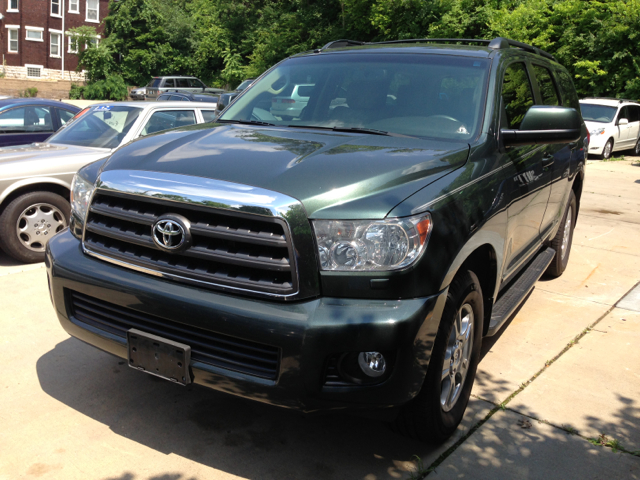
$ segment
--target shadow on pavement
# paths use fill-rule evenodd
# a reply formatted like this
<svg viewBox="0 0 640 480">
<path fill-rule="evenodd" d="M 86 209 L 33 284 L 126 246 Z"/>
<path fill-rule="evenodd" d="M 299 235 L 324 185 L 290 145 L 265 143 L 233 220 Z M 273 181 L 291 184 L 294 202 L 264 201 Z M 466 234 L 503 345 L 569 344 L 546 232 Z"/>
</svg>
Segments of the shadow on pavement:
<svg viewBox="0 0 640 480">
<path fill-rule="evenodd" d="M 62 342 L 38 359 L 36 367 L 39 381 L 44 392 L 73 409 L 109 427 L 113 432 L 164 454 L 172 453 L 225 472 L 245 478 L 276 478 L 280 480 L 299 478 L 372 478 L 405 478 L 412 455 L 426 456 L 434 449 L 391 432 L 386 423 L 354 416 L 335 414 L 305 417 L 295 412 L 262 404 L 194 385 L 182 387 L 129 368 L 124 361 L 71 338 Z M 168 473 L 158 478 L 165 480 L 182 479 L 181 474 Z M 138 480 L 134 473 L 126 472 L 119 480 Z"/>
</svg>

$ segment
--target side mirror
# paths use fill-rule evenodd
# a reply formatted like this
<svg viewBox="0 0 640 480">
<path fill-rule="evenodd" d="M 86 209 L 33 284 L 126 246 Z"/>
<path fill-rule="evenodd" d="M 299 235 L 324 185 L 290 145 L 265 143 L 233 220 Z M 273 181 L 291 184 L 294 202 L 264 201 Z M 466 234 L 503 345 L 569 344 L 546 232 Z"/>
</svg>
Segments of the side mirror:
<svg viewBox="0 0 640 480">
<path fill-rule="evenodd" d="M 618 125 L 627 125 L 629 122 L 627 118 L 620 118 L 618 122 Z"/>
<path fill-rule="evenodd" d="M 540 144 L 552 144 L 576 142 L 581 137 L 581 120 L 580 115 L 576 109 L 557 106 L 544 106 L 536 105 L 529 109 L 521 123 L 519 130 L 509 129 L 500 129 L 500 135 L 504 146 L 518 146 Z"/>
</svg>

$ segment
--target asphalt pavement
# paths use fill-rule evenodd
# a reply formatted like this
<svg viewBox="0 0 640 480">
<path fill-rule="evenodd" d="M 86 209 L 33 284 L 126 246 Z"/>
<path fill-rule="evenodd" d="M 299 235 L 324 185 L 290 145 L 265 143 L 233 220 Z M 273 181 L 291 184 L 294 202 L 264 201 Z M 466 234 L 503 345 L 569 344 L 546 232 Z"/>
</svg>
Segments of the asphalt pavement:
<svg viewBox="0 0 640 480">
<path fill-rule="evenodd" d="M 562 277 L 552 280 L 542 278 L 526 303 L 498 335 L 484 342 L 482 359 L 467 414 L 457 433 L 444 445 L 436 449 L 393 433 L 384 423 L 350 415 L 303 416 L 291 411 L 252 402 L 196 386 L 181 387 L 133 370 L 122 361 L 68 336 L 61 328 L 51 307 L 43 264 L 21 265 L 0 253 L 0 479 L 192 480 L 197 479 L 357 479 L 370 480 L 423 478 L 582 478 L 640 478 L 640 247 L 640 167 L 629 157 L 620 161 L 590 161 L 569 266 Z"/>
</svg>

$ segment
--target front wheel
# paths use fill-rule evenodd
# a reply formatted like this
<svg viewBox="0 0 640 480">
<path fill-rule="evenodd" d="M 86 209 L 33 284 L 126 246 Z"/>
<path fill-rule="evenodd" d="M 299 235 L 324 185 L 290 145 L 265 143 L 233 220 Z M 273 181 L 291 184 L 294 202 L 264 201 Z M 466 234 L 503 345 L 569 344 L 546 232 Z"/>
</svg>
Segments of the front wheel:
<svg viewBox="0 0 640 480">
<path fill-rule="evenodd" d="M 571 190 L 569 201 L 566 209 L 559 229 L 551 243 L 551 246 L 556 252 L 554 257 L 546 272 L 550 277 L 559 277 L 565 270 L 568 264 L 572 243 L 573 233 L 577 216 L 577 203 L 575 195 Z"/>
<path fill-rule="evenodd" d="M 62 197 L 51 192 L 32 192 L 17 197 L 7 205 L 0 217 L 0 246 L 8 254 L 20 261 L 30 263 L 43 261 L 44 257 L 46 244 L 50 238 L 67 226 L 70 213 L 70 203 Z"/>
<path fill-rule="evenodd" d="M 613 149 L 613 140 L 609 139 L 605 145 L 603 151 L 602 155 L 604 159 L 610 159 L 612 155 Z"/>
<path fill-rule="evenodd" d="M 467 406 L 475 377 L 481 351 L 483 320 L 483 301 L 481 287 L 475 274 L 469 270 L 459 273 L 450 286 L 447 298 L 425 380 L 420 392 L 411 402 L 404 407 L 396 421 L 396 427 L 402 434 L 428 443 L 439 444 L 443 442 L 453 434 L 462 420 Z"/>
<path fill-rule="evenodd" d="M 633 156 L 640 156 L 640 138 L 639 138 L 636 143 L 632 151 Z"/>
</svg>

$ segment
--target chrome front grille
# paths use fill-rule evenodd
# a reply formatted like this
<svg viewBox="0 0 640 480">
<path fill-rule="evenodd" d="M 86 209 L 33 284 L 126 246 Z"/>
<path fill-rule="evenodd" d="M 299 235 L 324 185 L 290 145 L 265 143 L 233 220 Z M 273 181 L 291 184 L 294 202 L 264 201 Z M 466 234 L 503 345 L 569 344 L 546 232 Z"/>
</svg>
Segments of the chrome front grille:
<svg viewBox="0 0 640 480">
<path fill-rule="evenodd" d="M 99 189 L 94 196 L 85 224 L 84 247 L 86 252 L 118 264 L 181 282 L 193 283 L 210 288 L 280 296 L 294 295 L 298 290 L 298 278 L 294 251 L 287 222 L 281 217 L 255 214 L 250 207 L 243 211 L 216 208 L 214 202 L 193 204 L 173 200 Z M 178 252 L 167 251 L 155 244 L 152 235 L 152 227 L 162 215 L 178 215 L 189 220 L 192 240 L 190 247 Z"/>
</svg>

